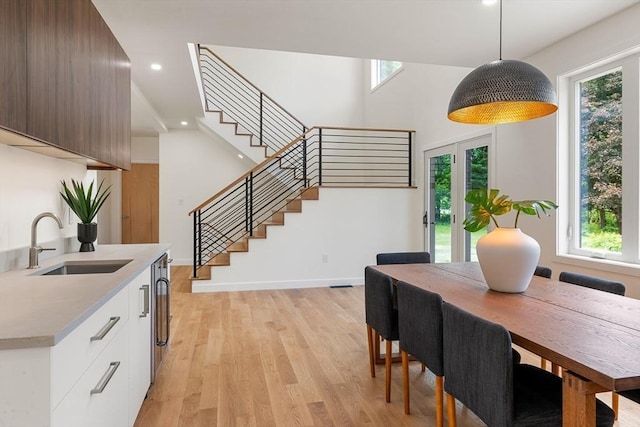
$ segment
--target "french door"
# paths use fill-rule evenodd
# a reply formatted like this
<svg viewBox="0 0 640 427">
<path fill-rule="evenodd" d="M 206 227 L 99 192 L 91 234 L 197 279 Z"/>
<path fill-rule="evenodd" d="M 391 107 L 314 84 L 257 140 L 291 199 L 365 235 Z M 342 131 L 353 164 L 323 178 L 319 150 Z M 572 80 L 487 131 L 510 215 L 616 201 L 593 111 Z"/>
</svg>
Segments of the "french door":
<svg viewBox="0 0 640 427">
<path fill-rule="evenodd" d="M 477 188 L 488 188 L 490 183 L 493 134 L 486 134 L 425 152 L 424 158 L 425 166 L 425 210 L 423 221 L 425 228 L 425 249 L 430 252 L 433 262 L 449 262 L 476 261 L 475 244 L 477 240 L 486 230 L 470 233 L 464 230 L 462 224 L 466 215 L 468 207 L 463 198 L 469 190 Z"/>
</svg>

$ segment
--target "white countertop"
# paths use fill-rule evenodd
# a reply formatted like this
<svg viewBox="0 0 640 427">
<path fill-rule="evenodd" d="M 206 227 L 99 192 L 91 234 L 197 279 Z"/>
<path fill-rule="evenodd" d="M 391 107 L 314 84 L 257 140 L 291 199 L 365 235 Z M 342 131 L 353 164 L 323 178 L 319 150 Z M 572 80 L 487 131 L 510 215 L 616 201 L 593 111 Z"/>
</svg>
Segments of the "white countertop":
<svg viewBox="0 0 640 427">
<path fill-rule="evenodd" d="M 54 346 L 169 249 L 169 244 L 136 244 L 132 245 L 96 245 L 96 252 L 71 253 L 51 258 L 40 263 L 41 270 L 65 261 L 110 260 L 132 259 L 132 261 L 113 273 L 37 276 L 37 270 L 25 269 L 15 270 L 0 274 L 0 350 L 7 349 Z"/>
</svg>

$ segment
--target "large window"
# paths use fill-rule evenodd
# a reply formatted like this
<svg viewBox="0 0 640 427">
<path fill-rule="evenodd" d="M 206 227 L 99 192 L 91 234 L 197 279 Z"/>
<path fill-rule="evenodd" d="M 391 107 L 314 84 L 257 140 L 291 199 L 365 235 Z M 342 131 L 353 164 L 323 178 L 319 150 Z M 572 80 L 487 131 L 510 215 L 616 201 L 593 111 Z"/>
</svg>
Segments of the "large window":
<svg viewBox="0 0 640 427">
<path fill-rule="evenodd" d="M 567 244 L 560 246 L 560 251 L 573 255 L 626 262 L 636 264 L 640 263 L 640 172 L 639 125 L 640 117 L 640 56 L 635 52 L 622 58 L 570 76 L 566 80 L 568 95 L 568 157 L 568 168 L 560 164 L 560 173 L 568 173 L 568 190 L 560 204 L 566 206 L 566 235 L 561 223 L 559 238 L 566 236 Z"/>
<path fill-rule="evenodd" d="M 371 87 L 372 89 L 378 86 L 401 70 L 402 68 L 402 62 L 397 61 L 377 60 L 371 60 Z"/>
</svg>

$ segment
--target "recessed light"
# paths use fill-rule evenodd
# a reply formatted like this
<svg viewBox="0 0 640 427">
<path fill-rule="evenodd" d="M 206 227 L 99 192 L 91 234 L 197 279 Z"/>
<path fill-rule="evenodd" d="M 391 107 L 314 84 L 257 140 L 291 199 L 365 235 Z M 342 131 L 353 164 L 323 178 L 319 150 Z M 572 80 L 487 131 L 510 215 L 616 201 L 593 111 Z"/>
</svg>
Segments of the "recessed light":
<svg viewBox="0 0 640 427">
<path fill-rule="evenodd" d="M 158 71 L 162 69 L 162 65 L 157 63 L 154 63 L 150 65 L 151 69 L 156 70 L 154 71 Z"/>
<path fill-rule="evenodd" d="M 183 126 L 187 126 L 188 124 L 188 122 L 186 121 L 182 121 L 179 123 Z"/>
<path fill-rule="evenodd" d="M 483 5 L 489 6 L 494 4 L 497 3 L 497 0 L 482 0 Z"/>
<path fill-rule="evenodd" d="M 238 154 L 238 156 L 241 160 L 242 159 L 244 158 L 242 154 Z"/>
</svg>

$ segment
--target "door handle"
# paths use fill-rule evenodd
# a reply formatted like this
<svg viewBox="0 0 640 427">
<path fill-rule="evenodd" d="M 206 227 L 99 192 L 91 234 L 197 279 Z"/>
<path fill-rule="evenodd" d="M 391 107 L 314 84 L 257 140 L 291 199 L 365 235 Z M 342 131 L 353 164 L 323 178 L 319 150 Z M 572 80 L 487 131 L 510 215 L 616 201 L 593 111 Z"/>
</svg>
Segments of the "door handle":
<svg viewBox="0 0 640 427">
<path fill-rule="evenodd" d="M 165 317 L 164 319 L 160 319 L 157 312 L 161 310 L 157 310 L 156 315 L 156 344 L 159 346 L 166 346 L 169 340 L 170 330 L 170 281 L 162 277 L 156 280 L 156 306 L 157 308 L 163 299 L 165 307 L 164 313 Z M 165 324 L 165 331 L 162 331 L 158 323 L 164 320 Z M 159 287 L 164 286 L 165 292 L 161 292 Z M 166 335 L 162 334 L 164 336 L 157 336 L 162 332 L 166 331 Z M 164 294 L 163 298 L 159 296 Z"/>
<path fill-rule="evenodd" d="M 425 213 L 423 217 L 423 223 L 427 228 L 429 225 L 433 225 L 436 223 L 434 222 L 429 222 L 429 220 L 428 211 L 425 211 Z"/>
</svg>

